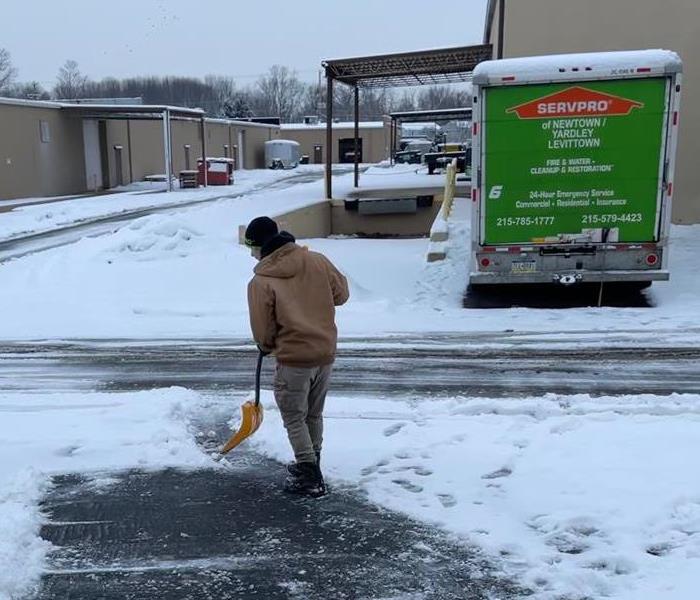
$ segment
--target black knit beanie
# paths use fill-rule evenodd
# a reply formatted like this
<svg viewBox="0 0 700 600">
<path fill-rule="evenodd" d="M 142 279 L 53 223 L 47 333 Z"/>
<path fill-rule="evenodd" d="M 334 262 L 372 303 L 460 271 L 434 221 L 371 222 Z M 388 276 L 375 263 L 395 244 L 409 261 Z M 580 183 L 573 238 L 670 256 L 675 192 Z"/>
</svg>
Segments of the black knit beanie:
<svg viewBox="0 0 700 600">
<path fill-rule="evenodd" d="M 278 234 L 278 226 L 271 218 L 264 216 L 253 219 L 249 224 L 245 233 L 245 244 L 250 247 L 262 247 L 269 241 Z"/>
</svg>

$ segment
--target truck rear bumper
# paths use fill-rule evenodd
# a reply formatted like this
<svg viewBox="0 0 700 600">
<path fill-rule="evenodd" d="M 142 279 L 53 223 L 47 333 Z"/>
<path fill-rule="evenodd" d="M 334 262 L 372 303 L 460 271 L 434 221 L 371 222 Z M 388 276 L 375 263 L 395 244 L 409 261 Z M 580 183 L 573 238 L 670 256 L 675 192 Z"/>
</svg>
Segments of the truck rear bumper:
<svg viewBox="0 0 700 600">
<path fill-rule="evenodd" d="M 620 271 L 564 271 L 556 273 L 550 272 L 516 273 L 491 273 L 485 272 L 471 273 L 469 280 L 470 285 L 527 284 L 535 284 L 558 283 L 563 285 L 562 279 L 569 281 L 566 277 L 573 278 L 573 283 L 595 283 L 604 282 L 639 283 L 670 280 L 669 270 L 622 270 Z"/>
</svg>

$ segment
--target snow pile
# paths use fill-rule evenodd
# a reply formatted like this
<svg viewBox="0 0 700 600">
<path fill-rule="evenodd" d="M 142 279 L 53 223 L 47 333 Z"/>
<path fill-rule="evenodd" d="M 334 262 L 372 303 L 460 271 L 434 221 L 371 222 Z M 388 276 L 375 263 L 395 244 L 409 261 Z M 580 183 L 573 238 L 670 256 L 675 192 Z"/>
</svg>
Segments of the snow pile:
<svg viewBox="0 0 700 600">
<path fill-rule="evenodd" d="M 145 217 L 134 221 L 125 228 L 125 236 L 117 245 L 105 252 L 113 260 L 123 255 L 132 256 L 137 260 L 151 260 L 166 259 L 178 256 L 183 258 L 189 255 L 194 239 L 204 235 L 184 222 L 179 222 L 175 219 L 165 222 L 156 217 Z"/>
<path fill-rule="evenodd" d="M 188 428 L 189 414 L 201 403 L 198 394 L 179 388 L 172 388 L 155 391 L 117 394 L 87 394 L 72 393 L 42 394 L 0 393 L 0 410 L 3 426 L 3 438 L 0 447 L 0 565 L 0 598 L 22 597 L 36 584 L 50 545 L 39 538 L 39 530 L 43 519 L 38 508 L 38 503 L 49 482 L 50 475 L 55 473 L 88 472 L 132 468 L 150 469 L 168 466 L 189 467 L 210 467 L 214 464 L 196 445 Z"/>
<path fill-rule="evenodd" d="M 534 598 L 658 598 L 684 600 L 694 597 L 700 565 L 700 476 L 692 449 L 700 447 L 700 397 L 692 395 L 617 397 L 564 396 L 549 394 L 541 398 L 511 399 L 458 398 L 446 399 L 407 398 L 403 400 L 354 397 L 329 397 L 327 404 L 323 469 L 330 481 L 358 483 L 375 502 L 437 524 L 485 548 L 520 581 L 535 590 Z M 290 460 L 288 443 L 270 394 L 265 397 L 267 421 L 254 440 L 258 448 L 281 460 Z"/>
</svg>

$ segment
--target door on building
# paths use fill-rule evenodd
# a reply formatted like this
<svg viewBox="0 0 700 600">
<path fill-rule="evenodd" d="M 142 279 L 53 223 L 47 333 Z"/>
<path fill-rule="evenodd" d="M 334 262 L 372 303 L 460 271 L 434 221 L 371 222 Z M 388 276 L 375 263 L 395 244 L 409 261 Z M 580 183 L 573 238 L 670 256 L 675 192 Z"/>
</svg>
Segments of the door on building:
<svg viewBox="0 0 700 600">
<path fill-rule="evenodd" d="M 123 147 L 120 145 L 116 145 L 113 147 L 114 151 L 115 166 L 116 178 L 116 186 L 124 186 L 123 167 Z"/>
<path fill-rule="evenodd" d="M 354 154 L 354 146 L 355 142 L 354 138 L 342 138 L 338 140 L 339 155 L 338 153 L 340 163 L 355 163 Z M 358 148 L 359 162 L 362 162 L 362 138 L 358 138 Z"/>
<path fill-rule="evenodd" d="M 313 157 L 314 164 L 322 164 L 323 162 L 323 146 L 321 145 L 314 145 L 313 151 L 314 151 Z"/>
<path fill-rule="evenodd" d="M 245 143 L 245 130 L 239 130 L 238 134 L 237 155 L 236 157 L 237 161 L 237 168 L 242 169 L 246 168 L 245 161 L 246 152 Z"/>
<path fill-rule="evenodd" d="M 97 191 L 101 189 L 103 181 L 102 170 L 102 163 L 100 149 L 100 140 L 98 122 L 95 120 L 83 120 L 83 130 L 84 152 L 86 183 L 86 191 Z"/>
</svg>

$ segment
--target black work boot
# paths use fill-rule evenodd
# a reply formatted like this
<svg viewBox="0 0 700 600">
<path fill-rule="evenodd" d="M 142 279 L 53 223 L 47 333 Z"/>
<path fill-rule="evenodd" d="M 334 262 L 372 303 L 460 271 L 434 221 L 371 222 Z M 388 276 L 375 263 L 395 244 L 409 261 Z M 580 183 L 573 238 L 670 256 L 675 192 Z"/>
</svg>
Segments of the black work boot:
<svg viewBox="0 0 700 600">
<path fill-rule="evenodd" d="M 291 476 L 287 478 L 284 488 L 286 492 L 313 497 L 316 498 L 324 495 L 326 490 L 320 470 L 317 464 L 310 462 L 302 462 L 296 464 L 298 476 Z"/>
<path fill-rule="evenodd" d="M 293 477 L 300 477 L 299 464 L 301 463 L 293 462 L 286 464 L 286 468 L 289 474 Z M 320 451 L 315 452 L 316 456 L 316 463 L 320 470 L 320 459 L 321 455 Z"/>
</svg>

